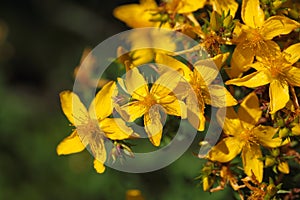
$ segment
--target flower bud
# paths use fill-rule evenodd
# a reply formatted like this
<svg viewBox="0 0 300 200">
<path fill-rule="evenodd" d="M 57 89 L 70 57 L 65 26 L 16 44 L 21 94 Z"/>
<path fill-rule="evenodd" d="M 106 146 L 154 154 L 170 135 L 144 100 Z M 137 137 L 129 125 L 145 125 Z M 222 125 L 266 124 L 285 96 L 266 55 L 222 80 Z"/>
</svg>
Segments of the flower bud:
<svg viewBox="0 0 300 200">
<path fill-rule="evenodd" d="M 265 167 L 269 167 L 273 166 L 276 162 L 275 158 L 273 157 L 267 156 L 265 160 Z"/>
<path fill-rule="evenodd" d="M 278 157 L 280 153 L 280 151 L 277 147 L 276 149 L 272 149 L 271 154 L 273 157 Z"/>
<path fill-rule="evenodd" d="M 290 132 L 291 131 L 287 128 L 285 127 L 279 130 L 279 137 L 284 138 L 288 136 Z"/>
<path fill-rule="evenodd" d="M 294 123 L 292 128 L 291 129 L 293 135 L 298 136 L 300 135 L 300 124 L 298 124 Z"/>
<path fill-rule="evenodd" d="M 229 27 L 232 25 L 232 16 L 230 15 L 226 17 L 223 22 L 224 27 L 228 28 Z"/>
<path fill-rule="evenodd" d="M 285 160 L 284 162 L 280 162 L 278 165 L 278 170 L 283 173 L 285 174 L 289 174 L 290 170 L 289 172 L 289 166 L 287 162 Z"/>
<path fill-rule="evenodd" d="M 271 197 L 272 197 L 276 194 L 278 190 L 274 184 L 271 184 L 267 186 L 267 194 Z"/>
</svg>

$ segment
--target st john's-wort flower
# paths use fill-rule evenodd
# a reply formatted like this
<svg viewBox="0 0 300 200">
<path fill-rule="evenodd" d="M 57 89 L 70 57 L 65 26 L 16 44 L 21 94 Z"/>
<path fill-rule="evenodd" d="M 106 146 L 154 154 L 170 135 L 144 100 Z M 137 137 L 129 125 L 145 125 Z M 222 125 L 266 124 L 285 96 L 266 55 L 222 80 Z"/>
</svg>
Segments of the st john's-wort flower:
<svg viewBox="0 0 300 200">
<path fill-rule="evenodd" d="M 195 128 L 200 131 L 203 131 L 205 127 L 205 118 L 204 114 L 205 104 L 211 105 L 215 107 L 221 107 L 232 106 L 237 104 L 237 102 L 227 90 L 224 86 L 219 85 L 213 83 L 219 73 L 219 69 L 223 64 L 228 57 L 228 53 L 224 54 L 220 54 L 212 58 L 197 61 L 194 65 L 194 69 L 192 70 L 187 66 L 183 63 L 176 59 L 170 56 L 163 54 L 157 54 L 155 60 L 157 63 L 162 64 L 180 72 L 181 72 L 184 79 L 179 84 L 175 91 L 176 94 L 182 94 L 182 97 L 185 99 L 188 110 L 187 116 L 189 121 L 193 126 Z"/>
<path fill-rule="evenodd" d="M 257 57 L 258 62 L 247 66 L 256 69 L 256 72 L 254 72 L 241 78 L 233 79 L 226 82 L 226 84 L 231 84 L 239 86 L 245 86 L 251 88 L 255 88 L 263 85 L 270 84 L 269 90 L 270 102 L 270 112 L 272 114 L 281 109 L 284 108 L 290 99 L 289 91 L 289 87 L 300 86 L 300 69 L 292 65 L 300 59 L 300 42 L 289 47 L 282 52 L 277 52 L 271 57 Z"/>
<path fill-rule="evenodd" d="M 70 122 L 75 128 L 72 134 L 63 140 L 57 147 L 57 155 L 64 155 L 80 152 L 87 148 L 88 148 L 95 158 L 94 163 L 94 167 L 98 173 L 103 173 L 105 169 L 103 164 L 106 160 L 106 156 L 105 141 L 109 139 L 114 140 L 121 140 L 130 138 L 132 136 L 136 136 L 132 129 L 126 126 L 125 122 L 120 118 L 108 118 L 112 113 L 113 109 L 112 100 L 112 95 L 116 87 L 116 82 L 110 81 L 98 92 L 93 101 L 92 101 L 88 110 L 86 108 L 77 95 L 70 91 L 64 91 L 60 93 L 61 106 L 64 113 Z"/>
<path fill-rule="evenodd" d="M 205 0 L 168 0 L 162 1 L 159 5 L 153 0 L 140 0 L 140 4 L 133 4 L 123 5 L 116 8 L 113 13 L 115 17 L 124 22 L 130 27 L 134 28 L 151 27 L 156 27 L 171 28 L 176 25 L 178 21 L 174 20 L 177 13 L 178 14 L 186 15 L 186 19 L 188 19 L 195 25 L 200 25 L 191 13 L 203 7 L 207 4 L 211 4 L 212 8 L 221 15 L 223 12 L 228 13 L 229 11 L 233 18 L 237 10 L 238 6 L 237 2 L 234 0 L 213 0 L 209 1 Z"/>
<path fill-rule="evenodd" d="M 132 122 L 136 119 L 140 117 L 144 116 L 144 120 L 145 130 L 148 135 L 149 139 L 154 146 L 159 146 L 162 138 L 163 125 L 161 121 L 161 111 L 169 115 L 180 116 L 183 118 L 186 118 L 186 108 L 185 104 L 181 101 L 174 95 L 173 90 L 177 85 L 181 77 L 175 70 L 167 72 L 159 77 L 152 85 L 150 89 L 147 83 L 142 75 L 137 68 L 132 68 L 126 75 L 125 80 L 119 78 L 119 83 L 127 92 L 131 97 L 132 101 L 120 107 L 119 111 L 121 116 L 128 122 Z"/>
<path fill-rule="evenodd" d="M 211 149 L 207 156 L 208 159 L 224 163 L 229 162 L 234 159 L 237 155 L 241 153 L 242 160 L 245 173 L 250 177 L 254 174 L 258 181 L 261 182 L 263 178 L 263 166 L 261 146 L 272 148 L 278 147 L 284 144 L 280 138 L 273 138 L 277 130 L 270 126 L 256 125 L 256 124 L 261 116 L 262 112 L 259 107 L 259 103 L 258 98 L 255 93 L 250 93 L 243 101 L 240 106 L 237 113 L 236 113 L 232 107 L 227 108 L 226 117 L 223 121 L 219 116 L 217 112 L 217 118 L 220 125 L 223 125 L 223 130 L 227 137 L 223 139 L 215 146 Z M 225 107 L 220 109 L 226 109 Z"/>
<path fill-rule="evenodd" d="M 233 40 L 237 45 L 232 55 L 231 63 L 231 67 L 228 71 L 228 74 L 233 78 L 241 76 L 241 74 L 249 69 L 249 65 L 253 62 L 256 55 L 263 57 L 267 57 L 272 56 L 273 51 L 279 50 L 278 46 L 272 39 L 277 36 L 282 35 L 288 34 L 295 29 L 300 27 L 299 23 L 286 17 L 282 16 L 273 16 L 265 20 L 265 16 L 263 11 L 260 7 L 259 0 L 243 0 L 242 5 L 242 9 L 241 13 L 242 19 L 245 25 L 241 24 L 237 24 L 235 31 L 238 37 Z"/>
</svg>

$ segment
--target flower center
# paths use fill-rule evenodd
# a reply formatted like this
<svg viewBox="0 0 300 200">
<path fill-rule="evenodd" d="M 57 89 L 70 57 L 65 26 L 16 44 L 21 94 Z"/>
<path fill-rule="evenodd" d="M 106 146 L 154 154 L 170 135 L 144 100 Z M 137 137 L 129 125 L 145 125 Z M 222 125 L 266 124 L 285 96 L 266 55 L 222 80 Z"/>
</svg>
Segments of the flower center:
<svg viewBox="0 0 300 200">
<path fill-rule="evenodd" d="M 98 123 L 98 120 L 94 119 L 90 119 L 84 124 L 80 125 L 76 127 L 78 133 L 83 143 L 84 144 L 86 145 L 92 142 L 93 141 L 98 139 L 99 137 L 102 138 L 104 137 L 104 133 L 100 130 Z"/>
<path fill-rule="evenodd" d="M 271 57 L 265 58 L 265 61 L 263 61 L 265 66 L 268 66 L 270 72 L 272 77 L 275 78 L 285 79 L 283 78 L 287 75 L 285 75 L 285 71 L 287 71 L 290 67 L 289 63 L 285 60 L 285 58 L 279 55 L 274 55 L 274 57 Z"/>
<path fill-rule="evenodd" d="M 266 46 L 264 42 L 263 38 L 260 33 L 259 33 L 257 29 L 253 29 L 248 33 L 247 34 L 246 41 L 243 47 L 244 49 L 246 48 L 250 48 L 255 51 L 259 51 L 259 50 L 263 49 L 264 46 Z"/>
<path fill-rule="evenodd" d="M 156 104 L 156 101 L 152 94 L 148 94 L 144 99 L 144 103 L 143 101 L 144 105 L 147 105 L 145 106 L 150 107 L 155 104 Z"/>
<path fill-rule="evenodd" d="M 252 129 L 245 129 L 240 135 L 241 140 L 247 144 L 256 143 L 257 145 L 257 138 L 253 133 Z"/>
</svg>

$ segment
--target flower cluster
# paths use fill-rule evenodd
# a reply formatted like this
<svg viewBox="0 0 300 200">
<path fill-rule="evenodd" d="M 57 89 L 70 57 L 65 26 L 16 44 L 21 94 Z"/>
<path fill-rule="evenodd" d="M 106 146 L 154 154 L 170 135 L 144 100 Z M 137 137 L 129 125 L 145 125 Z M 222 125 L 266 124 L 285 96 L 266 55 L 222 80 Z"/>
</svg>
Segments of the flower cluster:
<svg viewBox="0 0 300 200">
<path fill-rule="evenodd" d="M 212 145 L 207 154 L 198 157 L 206 161 L 201 170 L 200 179 L 204 190 L 212 192 L 224 189 L 228 185 L 243 199 L 277 199 L 281 197 L 296 198 L 297 181 L 292 178 L 299 174 L 300 164 L 299 144 L 300 140 L 300 110 L 298 101 L 300 82 L 300 3 L 292 0 L 243 0 L 239 3 L 234 0 L 164 0 L 158 4 L 155 0 L 140 0 L 140 4 L 130 4 L 117 7 L 113 12 L 114 16 L 132 28 L 141 28 L 150 27 L 170 30 L 184 34 L 196 41 L 197 45 L 192 47 L 180 41 L 175 41 L 167 35 L 156 37 L 155 32 L 147 32 L 147 37 L 131 34 L 129 40 L 130 51 L 121 46 L 115 51 L 119 58 L 114 61 L 115 68 L 127 73 L 123 77 L 118 75 L 97 81 L 88 73 L 78 73 L 77 80 L 101 88 L 87 109 L 76 94 L 70 91 L 63 91 L 60 95 L 62 110 L 74 128 L 74 132 L 57 146 L 58 155 L 76 153 L 87 148 L 95 157 L 94 166 L 98 173 L 104 172 L 105 168 L 103 164 L 107 159 L 118 160 L 124 153 L 128 156 L 134 156 L 129 140 L 139 140 L 141 135 L 131 124 L 136 123 L 142 126 L 150 141 L 156 147 L 164 145 L 162 141 L 173 134 L 167 130 L 180 120 L 186 120 L 200 134 L 204 134 L 212 117 L 209 111 L 213 108 L 218 109 L 215 117 L 223 131 L 216 145 L 208 141 L 199 141 L 201 145 Z M 163 44 L 163 48 L 138 48 L 146 45 Z M 93 57 L 89 57 L 89 62 L 85 62 L 87 69 L 94 65 Z M 193 56 L 203 49 L 208 53 L 204 56 Z M 284 176 L 289 177 L 295 184 L 282 180 Z M 109 142 L 114 146 L 108 150 L 105 144 Z M 178 51 L 178 45 L 185 47 L 184 50 Z M 226 81 L 224 86 L 220 77 Z"/>
</svg>

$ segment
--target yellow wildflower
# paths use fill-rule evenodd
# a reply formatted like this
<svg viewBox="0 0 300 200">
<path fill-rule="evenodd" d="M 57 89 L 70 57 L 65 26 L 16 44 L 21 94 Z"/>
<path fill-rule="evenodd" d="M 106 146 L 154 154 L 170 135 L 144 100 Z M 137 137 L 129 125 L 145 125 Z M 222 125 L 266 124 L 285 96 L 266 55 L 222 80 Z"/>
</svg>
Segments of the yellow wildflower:
<svg viewBox="0 0 300 200">
<path fill-rule="evenodd" d="M 223 129 L 227 137 L 221 140 L 217 145 L 212 148 L 207 157 L 211 160 L 224 163 L 232 160 L 241 152 L 242 159 L 245 173 L 251 177 L 253 173 L 259 182 L 261 182 L 263 177 L 263 161 L 259 159 L 262 158 L 262 153 L 259 145 L 272 148 L 277 147 L 283 144 L 280 138 L 273 139 L 274 134 L 276 133 L 277 129 L 269 126 L 261 126 L 263 125 L 255 126 L 261 116 L 262 112 L 259 107 L 258 99 L 255 93 L 251 93 L 244 99 L 239 108 L 237 114 L 232 107 L 227 109 L 226 118 L 223 120 L 217 115 L 218 122 L 223 125 Z"/>
<path fill-rule="evenodd" d="M 245 76 L 241 78 L 233 79 L 226 82 L 226 84 L 233 84 L 239 86 L 244 86 L 253 88 L 271 83 L 270 84 L 269 92 L 270 100 L 270 113 L 274 113 L 279 110 L 285 107 L 288 102 L 290 98 L 289 91 L 289 86 L 300 86 L 300 69 L 296 67 L 292 66 L 300 57 L 300 43 L 297 43 L 284 50 L 283 53 L 279 52 L 273 57 L 257 57 L 258 62 L 248 65 L 248 66 L 253 68 L 257 70 L 257 71 Z"/>
<path fill-rule="evenodd" d="M 140 117 L 144 116 L 144 120 L 145 130 L 147 133 L 152 144 L 159 147 L 161 141 L 162 133 L 163 126 L 161 120 L 161 111 L 170 115 L 180 116 L 185 119 L 186 115 L 186 108 L 184 103 L 178 99 L 172 92 L 177 85 L 181 77 L 177 73 L 176 71 L 170 71 L 160 76 L 153 84 L 150 90 L 143 76 L 139 73 L 138 68 L 132 68 L 126 75 L 125 82 L 123 79 L 119 79 L 119 83 L 127 90 L 128 94 L 130 94 L 133 101 L 130 102 L 120 107 L 119 111 L 121 116 L 127 121 L 132 122 L 136 119 Z"/>
<path fill-rule="evenodd" d="M 125 65 L 127 70 L 134 67 L 151 62 L 154 58 L 154 53 L 159 52 L 174 51 L 176 48 L 176 43 L 174 43 L 173 32 L 167 29 L 151 28 L 146 28 L 142 29 L 138 29 L 130 32 L 126 38 L 126 42 L 130 45 L 130 51 L 127 53 L 123 53 L 127 51 L 121 47 L 119 47 L 118 52 L 119 61 Z"/>
<path fill-rule="evenodd" d="M 241 15 L 243 20 L 246 25 L 241 24 L 236 26 L 235 32 L 238 36 L 234 41 L 237 45 L 233 53 L 231 63 L 231 67 L 228 73 L 231 77 L 237 77 L 241 75 L 245 71 L 249 69 L 248 65 L 252 63 L 254 59 L 254 56 L 258 55 L 264 57 L 271 57 L 274 51 L 279 49 L 278 45 L 272 40 L 276 36 L 288 34 L 296 28 L 300 27 L 299 23 L 286 17 L 282 16 L 273 16 L 265 20 L 265 16 L 263 11 L 259 5 L 259 0 L 243 0 L 242 5 L 242 10 Z"/>
<path fill-rule="evenodd" d="M 172 68 L 178 71 L 183 73 L 183 77 L 185 81 L 181 81 L 175 92 L 177 94 L 184 93 L 182 96 L 186 99 L 186 103 L 188 110 L 188 118 L 189 122 L 193 125 L 193 127 L 200 131 L 203 131 L 205 127 L 205 119 L 204 114 L 205 104 L 211 105 L 215 107 L 223 107 L 236 105 L 237 103 L 230 93 L 227 91 L 225 87 L 213 83 L 219 72 L 217 68 L 210 65 L 215 64 L 219 69 L 223 64 L 228 57 L 228 53 L 224 54 L 220 54 L 212 58 L 198 61 L 194 65 L 194 69 L 193 71 L 183 63 L 169 56 L 162 54 L 157 54 L 155 60 L 156 62 Z"/>
<path fill-rule="evenodd" d="M 164 1 L 158 6 L 154 0 L 140 0 L 140 4 L 133 4 L 123 5 L 116 8 L 113 12 L 114 16 L 120 20 L 124 22 L 130 27 L 134 28 L 149 27 L 160 27 L 169 28 L 174 27 L 176 22 L 175 17 L 176 14 L 181 14 L 185 15 L 187 19 L 194 23 L 194 25 L 198 25 L 198 23 L 195 19 L 191 13 L 201 8 L 203 8 L 208 1 L 206 0 L 168 0 Z M 233 0 L 213 0 L 209 2 L 212 6 L 213 10 L 217 11 L 220 15 L 224 12 L 226 13 L 230 10 L 230 14 L 234 17 L 235 14 L 238 7 L 238 4 Z"/>
<path fill-rule="evenodd" d="M 134 189 L 130 189 L 132 190 L 127 190 L 126 193 L 126 200 L 145 200 L 140 190 Z"/>
<path fill-rule="evenodd" d="M 116 87 L 115 82 L 111 81 L 106 84 L 97 94 L 91 104 L 88 110 L 86 108 L 75 93 L 68 91 L 64 91 L 60 93 L 61 106 L 64 113 L 72 125 L 76 127 L 72 134 L 63 140 L 57 147 L 57 155 L 63 155 L 75 153 L 83 151 L 87 145 L 95 158 L 94 163 L 94 167 L 98 173 L 103 173 L 105 169 L 103 164 L 106 159 L 105 140 L 108 138 L 112 140 L 120 140 L 129 138 L 133 133 L 132 129 L 126 126 L 124 121 L 119 118 L 111 119 L 113 118 L 106 118 L 111 114 L 113 110 L 111 97 Z"/>
<path fill-rule="evenodd" d="M 158 11 L 158 7 L 155 1 L 156 0 L 140 0 L 140 4 L 133 4 L 123 5 L 118 7 L 114 9 L 113 14 L 116 18 L 124 22 L 130 27 L 134 28 L 153 27 L 159 27 L 170 28 L 170 24 L 166 22 L 164 24 L 164 15 L 159 13 Z"/>
</svg>

